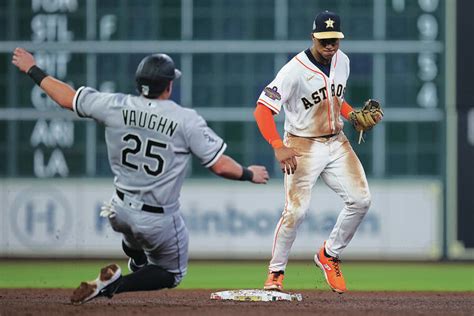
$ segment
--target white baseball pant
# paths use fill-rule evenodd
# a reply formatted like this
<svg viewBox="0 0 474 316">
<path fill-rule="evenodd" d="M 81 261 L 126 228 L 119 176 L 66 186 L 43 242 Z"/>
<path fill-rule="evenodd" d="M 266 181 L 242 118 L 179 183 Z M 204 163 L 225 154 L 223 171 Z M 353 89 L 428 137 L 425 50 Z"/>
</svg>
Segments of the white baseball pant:
<svg viewBox="0 0 474 316">
<path fill-rule="evenodd" d="M 343 132 L 328 139 L 320 138 L 307 138 L 299 137 L 286 133 L 284 142 L 286 146 L 293 148 L 303 156 L 297 158 L 297 169 L 293 175 L 285 175 L 285 190 L 286 198 L 284 210 L 275 230 L 271 261 L 269 267 L 269 271 L 285 271 L 291 247 L 296 237 L 298 228 L 304 219 L 309 207 L 312 189 L 319 177 L 334 191 L 342 198 L 345 204 L 329 237 L 326 242 L 326 250 L 329 255 L 338 257 L 351 240 L 369 208 L 371 202 L 371 198 L 365 173 L 361 163 Z"/>
</svg>

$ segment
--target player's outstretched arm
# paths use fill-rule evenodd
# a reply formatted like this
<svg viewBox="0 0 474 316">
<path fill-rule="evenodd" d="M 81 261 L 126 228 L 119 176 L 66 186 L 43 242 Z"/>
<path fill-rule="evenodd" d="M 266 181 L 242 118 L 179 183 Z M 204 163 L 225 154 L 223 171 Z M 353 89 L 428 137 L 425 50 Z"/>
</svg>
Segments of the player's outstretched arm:
<svg viewBox="0 0 474 316">
<path fill-rule="evenodd" d="M 215 164 L 210 167 L 211 171 L 217 175 L 221 177 L 233 180 L 250 181 L 257 184 L 264 184 L 268 182 L 269 176 L 267 171 L 264 166 L 257 165 L 253 165 L 246 168 L 242 166 L 233 159 L 226 155 L 222 155 Z"/>
<path fill-rule="evenodd" d="M 48 95 L 52 99 L 62 107 L 72 110 L 73 108 L 73 99 L 77 91 L 67 84 L 55 78 L 44 73 L 36 64 L 35 57 L 23 48 L 16 48 L 13 53 L 12 62 L 19 70 L 29 75 Z"/>
</svg>

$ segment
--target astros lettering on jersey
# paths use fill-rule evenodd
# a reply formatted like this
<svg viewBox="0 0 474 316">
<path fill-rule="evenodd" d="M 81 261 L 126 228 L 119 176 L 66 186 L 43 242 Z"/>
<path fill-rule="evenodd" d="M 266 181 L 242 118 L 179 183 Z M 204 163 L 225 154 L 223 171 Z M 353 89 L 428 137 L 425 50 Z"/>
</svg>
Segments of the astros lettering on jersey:
<svg viewBox="0 0 474 316">
<path fill-rule="evenodd" d="M 280 112 L 283 106 L 285 110 L 285 131 L 297 136 L 308 137 L 315 137 L 332 134 L 336 134 L 342 130 L 343 124 L 339 114 L 344 98 L 346 84 L 350 71 L 348 56 L 339 49 L 331 61 L 330 77 L 328 77 L 311 62 L 303 50 L 288 62 L 278 73 L 275 79 L 264 89 L 257 101 L 266 106 L 276 113 Z"/>
</svg>

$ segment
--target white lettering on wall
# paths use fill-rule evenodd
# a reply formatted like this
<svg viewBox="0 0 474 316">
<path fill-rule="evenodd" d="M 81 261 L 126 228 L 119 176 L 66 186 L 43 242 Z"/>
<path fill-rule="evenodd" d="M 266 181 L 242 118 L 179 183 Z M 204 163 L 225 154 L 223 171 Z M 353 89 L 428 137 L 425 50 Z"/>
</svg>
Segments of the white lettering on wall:
<svg viewBox="0 0 474 316">
<path fill-rule="evenodd" d="M 42 178 L 46 178 L 53 177 L 57 175 L 64 177 L 68 177 L 69 171 L 63 152 L 59 149 L 55 149 L 52 153 L 48 160 L 46 159 L 43 150 L 37 148 L 34 153 L 34 172 L 37 177 Z"/>
<path fill-rule="evenodd" d="M 71 147 L 74 143 L 74 124 L 72 121 L 61 119 L 55 119 L 50 121 L 49 124 L 45 119 L 41 119 L 37 121 L 30 139 L 31 146 L 35 147 L 40 145 L 44 145 L 48 147 L 53 147 L 57 146 L 62 147 Z"/>
</svg>

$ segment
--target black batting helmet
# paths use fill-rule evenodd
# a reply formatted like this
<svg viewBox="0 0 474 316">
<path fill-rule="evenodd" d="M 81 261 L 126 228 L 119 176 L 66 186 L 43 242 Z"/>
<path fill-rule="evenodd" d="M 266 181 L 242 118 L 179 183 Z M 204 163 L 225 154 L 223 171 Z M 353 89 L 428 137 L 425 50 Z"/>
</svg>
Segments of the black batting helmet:
<svg viewBox="0 0 474 316">
<path fill-rule="evenodd" d="M 180 77 L 181 73 L 175 66 L 174 62 L 171 57 L 165 54 L 154 54 L 145 57 L 140 63 L 137 68 L 135 77 L 138 91 L 139 93 L 148 98 L 154 98 L 159 96 L 167 87 L 169 82 Z"/>
</svg>

